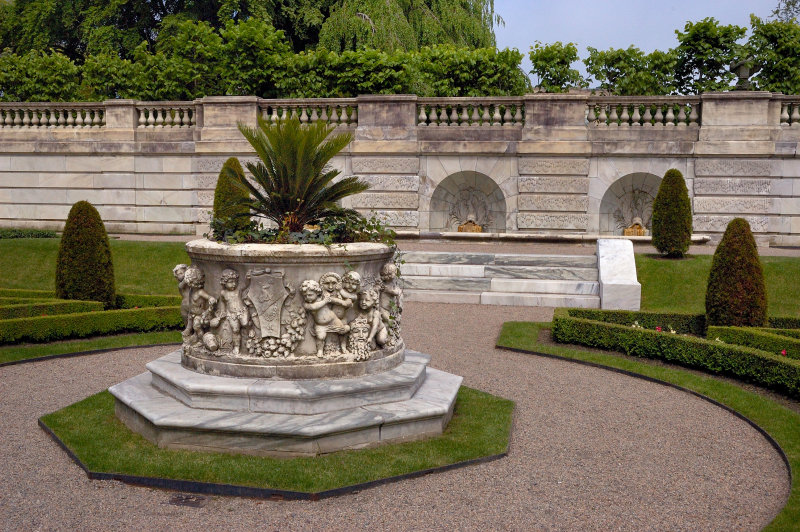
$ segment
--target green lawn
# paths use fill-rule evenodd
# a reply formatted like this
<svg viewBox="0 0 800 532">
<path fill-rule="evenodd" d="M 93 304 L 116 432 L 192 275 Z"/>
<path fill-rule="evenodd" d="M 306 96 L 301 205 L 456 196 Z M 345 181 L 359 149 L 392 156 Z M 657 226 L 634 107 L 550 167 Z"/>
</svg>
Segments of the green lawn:
<svg viewBox="0 0 800 532">
<path fill-rule="evenodd" d="M 556 346 L 539 343 L 538 339 L 541 329 L 550 327 L 550 323 L 507 322 L 503 326 L 496 344 L 501 347 L 544 353 L 569 359 L 588 362 L 635 373 L 677 385 L 692 390 L 715 400 L 746 416 L 770 434 L 787 455 L 793 472 L 791 491 L 788 501 L 782 510 L 765 530 L 775 531 L 796 530 L 800 519 L 800 433 L 800 414 L 788 409 L 766 397 L 745 390 L 734 384 L 717 379 L 711 376 L 699 375 L 673 367 L 653 365 L 609 352 L 592 352 L 569 346 Z"/>
<path fill-rule="evenodd" d="M 642 285 L 642 310 L 685 313 L 705 313 L 705 291 L 712 258 L 710 255 L 696 255 L 680 260 L 663 259 L 650 255 L 638 254 L 636 258 L 637 272 L 639 281 Z M 760 257 L 764 268 L 768 299 L 768 313 L 772 316 L 800 316 L 800 257 Z"/>
<path fill-rule="evenodd" d="M 462 386 L 459 391 L 453 417 L 442 436 L 413 442 L 386 445 L 355 451 L 343 451 L 315 457 L 303 457 L 290 459 L 162 449 L 127 429 L 114 415 L 114 399 L 106 390 L 42 418 L 45 423 L 91 471 L 229 484 L 314 493 L 484 457 L 504 454 L 508 446 L 514 402 Z"/>
<path fill-rule="evenodd" d="M 179 263 L 189 263 L 189 258 L 185 251 L 185 244 L 181 242 L 144 242 L 111 240 L 111 249 L 114 263 L 117 292 L 133 294 L 177 294 L 176 282 L 172 274 L 172 268 Z M 54 290 L 55 264 L 60 239 L 2 239 L 0 245 L 0 288 L 21 288 L 45 290 Z"/>
</svg>

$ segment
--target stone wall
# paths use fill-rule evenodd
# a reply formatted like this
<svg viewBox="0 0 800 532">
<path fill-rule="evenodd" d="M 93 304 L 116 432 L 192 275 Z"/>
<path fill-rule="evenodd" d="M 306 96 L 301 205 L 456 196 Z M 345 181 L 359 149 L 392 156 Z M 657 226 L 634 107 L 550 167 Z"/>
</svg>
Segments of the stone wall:
<svg viewBox="0 0 800 532">
<path fill-rule="evenodd" d="M 800 98 L 760 92 L 707 93 L 698 97 L 598 97 L 587 95 L 529 95 L 517 98 L 470 98 L 426 99 L 408 95 L 319 100 L 264 100 L 253 97 L 210 97 L 190 102 L 142 102 L 114 100 L 96 104 L 0 103 L 0 226 L 61 228 L 71 204 L 84 198 L 96 205 L 112 233 L 168 233 L 197 234 L 205 232 L 216 179 L 224 159 L 233 155 L 249 161 L 254 156 L 236 128 L 238 122 L 253 125 L 259 112 L 268 119 L 294 113 L 303 120 L 325 119 L 354 134 L 354 142 L 332 162 L 345 175 L 356 175 L 372 184 L 371 190 L 344 203 L 365 212 L 373 211 L 398 229 L 424 232 L 453 226 L 457 212 L 492 211 L 491 230 L 536 233 L 605 233 L 622 231 L 609 221 L 629 198 L 626 187 L 647 182 L 648 192 L 669 167 L 684 173 L 693 203 L 695 232 L 718 238 L 732 216 L 746 216 L 761 243 L 800 245 Z M 457 205 L 461 193 L 471 201 L 471 208 Z"/>
</svg>

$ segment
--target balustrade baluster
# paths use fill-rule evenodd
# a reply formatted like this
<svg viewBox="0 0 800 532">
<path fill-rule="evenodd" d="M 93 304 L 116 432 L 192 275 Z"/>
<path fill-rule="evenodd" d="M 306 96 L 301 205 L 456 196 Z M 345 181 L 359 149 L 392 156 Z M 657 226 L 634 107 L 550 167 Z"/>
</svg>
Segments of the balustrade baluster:
<svg viewBox="0 0 800 532">
<path fill-rule="evenodd" d="M 73 128 L 75 124 L 75 119 L 74 114 L 76 111 L 72 109 L 67 111 L 66 122 L 66 126 L 70 128 Z"/>
<path fill-rule="evenodd" d="M 606 105 L 601 104 L 600 107 L 599 123 L 597 124 L 600 126 L 606 126 L 608 125 L 608 121 L 606 109 Z"/>
<path fill-rule="evenodd" d="M 512 122 L 512 117 L 510 105 L 505 105 L 505 108 L 503 116 L 503 125 L 509 127 L 513 126 Z"/>
<path fill-rule="evenodd" d="M 623 105 L 622 107 L 622 111 L 620 119 L 620 126 L 629 127 L 630 125 L 630 117 L 629 110 L 627 105 Z"/>
<path fill-rule="evenodd" d="M 330 120 L 333 125 L 338 125 L 339 119 L 337 108 L 339 106 L 331 106 L 331 113 Z"/>
<path fill-rule="evenodd" d="M 419 107 L 418 122 L 418 126 L 422 127 L 426 127 L 427 125 L 427 113 L 424 105 L 420 105 Z"/>
<path fill-rule="evenodd" d="M 687 125 L 686 121 L 687 117 L 685 110 L 685 104 L 680 104 L 679 107 L 679 111 L 677 119 L 678 122 L 676 126 L 684 128 L 688 126 Z"/>
<path fill-rule="evenodd" d="M 304 124 L 308 122 L 310 120 L 309 119 L 306 106 L 303 106 L 301 111 L 300 118 L 300 122 Z"/>
<path fill-rule="evenodd" d="M 138 108 L 137 111 L 139 116 L 138 121 L 138 127 L 146 127 L 147 123 L 146 109 L 142 108 Z"/>
<path fill-rule="evenodd" d="M 60 127 L 64 127 L 66 123 L 66 110 L 61 109 L 63 110 L 58 110 L 56 111 L 57 115 L 57 126 Z"/>
<path fill-rule="evenodd" d="M 796 102 L 792 106 L 793 108 L 791 116 L 791 127 L 800 127 L 800 103 Z"/>
<path fill-rule="evenodd" d="M 645 110 L 642 120 L 644 126 L 648 127 L 652 127 L 653 123 L 652 124 L 653 117 L 651 111 L 651 104 L 645 104 L 644 108 Z"/>
<path fill-rule="evenodd" d="M 782 103 L 781 108 L 780 121 L 781 125 L 789 125 L 789 122 L 790 118 L 788 110 L 789 110 L 789 104 L 787 103 Z"/>
<path fill-rule="evenodd" d="M 449 126 L 458 126 L 458 120 L 457 105 L 452 105 L 451 110 L 449 118 Z"/>
<path fill-rule="evenodd" d="M 608 127 L 619 127 L 618 118 L 618 114 L 617 105 L 613 104 L 611 106 Z"/>
<path fill-rule="evenodd" d="M 49 116 L 48 121 L 48 127 L 52 128 L 56 127 L 57 121 L 57 119 L 55 111 L 51 109 L 48 109 Z M 16 121 L 15 119 L 15 123 L 16 125 Z"/>
<path fill-rule="evenodd" d="M 312 110 L 310 118 L 311 123 L 316 122 L 319 120 L 318 108 L 315 105 L 310 109 Z"/>
<path fill-rule="evenodd" d="M 656 113 L 654 117 L 654 125 L 657 126 L 663 126 L 664 124 L 664 118 L 663 114 L 662 107 L 661 105 L 657 105 L 656 108 Z"/>
<path fill-rule="evenodd" d="M 155 113 L 155 109 L 149 108 L 147 110 L 147 114 L 146 127 L 150 128 L 154 127 L 155 122 L 155 118 L 154 113 Z"/>
<path fill-rule="evenodd" d="M 155 126 L 158 127 L 164 127 L 166 126 L 166 122 L 165 109 L 157 109 L 156 112 L 156 119 Z"/>
<path fill-rule="evenodd" d="M 438 127 L 439 125 L 439 120 L 437 110 L 437 106 L 432 104 L 431 108 L 430 117 L 429 127 Z"/>
<path fill-rule="evenodd" d="M 350 111 L 348 110 L 348 106 L 344 105 L 342 108 L 340 115 L 342 125 L 347 126 L 350 124 L 350 115 L 349 117 Z"/>
<path fill-rule="evenodd" d="M 689 127 L 693 126 L 695 127 L 699 126 L 698 122 L 699 118 L 698 109 L 699 103 L 692 103 L 691 106 L 689 118 Z"/>
<path fill-rule="evenodd" d="M 633 112 L 632 121 L 631 125 L 635 127 L 641 127 L 641 123 L 640 104 L 634 104 L 633 108 Z"/>
<path fill-rule="evenodd" d="M 667 112 L 665 120 L 665 125 L 669 127 L 674 127 L 675 125 L 674 104 L 667 104 Z"/>
<path fill-rule="evenodd" d="M 461 117 L 461 121 L 460 125 L 463 126 L 469 126 L 469 120 L 468 107 L 465 103 L 462 107 Z"/>
<path fill-rule="evenodd" d="M 471 123 L 471 127 L 480 127 L 480 121 L 479 104 L 473 104 L 472 107 Z"/>
<path fill-rule="evenodd" d="M 517 126 L 523 126 L 523 119 L 522 106 L 523 105 L 519 104 L 516 106 L 516 110 L 514 116 L 514 124 Z"/>
<path fill-rule="evenodd" d="M 36 128 L 40 127 L 40 119 L 39 112 L 36 108 L 32 110 L 31 119 L 31 127 Z"/>
<path fill-rule="evenodd" d="M 22 110 L 23 116 L 22 123 L 22 127 L 29 127 L 30 123 L 29 118 L 29 111 L 28 109 L 24 109 Z"/>
<path fill-rule="evenodd" d="M 502 120 L 500 112 L 500 106 L 495 104 L 494 107 L 494 112 L 492 117 L 492 121 L 491 125 L 495 126 L 499 126 L 502 125 Z"/>
<path fill-rule="evenodd" d="M 597 127 L 598 113 L 594 104 L 588 104 L 587 107 L 586 117 L 587 123 L 590 127 L 594 126 Z"/>
<path fill-rule="evenodd" d="M 328 109 L 327 105 L 322 105 L 321 110 L 320 120 L 326 123 L 328 123 L 329 119 L 329 117 L 327 113 L 327 109 Z"/>
</svg>

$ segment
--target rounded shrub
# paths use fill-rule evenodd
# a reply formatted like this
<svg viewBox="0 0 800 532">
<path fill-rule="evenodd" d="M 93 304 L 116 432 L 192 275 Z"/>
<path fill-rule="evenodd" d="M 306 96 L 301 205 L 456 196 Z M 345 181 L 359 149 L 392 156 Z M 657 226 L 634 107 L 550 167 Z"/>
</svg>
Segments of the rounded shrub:
<svg viewBox="0 0 800 532">
<path fill-rule="evenodd" d="M 745 219 L 735 218 L 728 225 L 721 241 L 714 254 L 708 281 L 706 296 L 706 310 L 708 325 L 731 326 L 764 326 L 767 321 L 767 303 L 764 276 L 757 249 L 749 224 Z"/>
<path fill-rule="evenodd" d="M 88 201 L 79 201 L 73 205 L 69 213 L 58 250 L 56 269 L 56 297 L 63 299 L 102 301 L 106 308 L 113 307 L 115 300 L 115 285 L 114 272 L 108 237 L 104 226 L 98 211 Z"/>
<path fill-rule="evenodd" d="M 653 203 L 652 226 L 652 244 L 661 254 L 675 258 L 681 257 L 688 251 L 691 240 L 692 228 L 692 219 L 691 206 L 687 188 L 681 172 L 675 169 L 671 169 L 666 172 Z"/>
<path fill-rule="evenodd" d="M 229 176 L 234 174 L 244 180 L 244 171 L 238 159 L 232 156 L 225 162 L 219 175 L 214 195 L 213 212 L 213 217 L 221 221 L 225 224 L 226 229 L 233 232 L 246 229 L 250 223 L 250 218 L 246 215 L 249 211 L 246 205 L 239 204 L 241 200 L 249 198 L 249 194 L 234 184 Z"/>
</svg>

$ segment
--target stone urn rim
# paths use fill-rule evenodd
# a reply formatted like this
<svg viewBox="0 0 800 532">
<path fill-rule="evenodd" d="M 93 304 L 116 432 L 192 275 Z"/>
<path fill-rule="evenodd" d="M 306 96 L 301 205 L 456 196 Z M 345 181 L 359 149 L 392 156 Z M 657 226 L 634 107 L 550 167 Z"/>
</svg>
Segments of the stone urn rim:
<svg viewBox="0 0 800 532">
<path fill-rule="evenodd" d="M 187 242 L 185 248 L 189 255 L 196 254 L 206 256 L 212 255 L 236 256 L 242 258 L 256 259 L 260 257 L 276 259 L 309 258 L 317 257 L 321 258 L 344 257 L 355 254 L 367 258 L 374 255 L 376 259 L 385 256 L 387 252 L 391 251 L 392 247 L 385 243 L 367 242 L 335 243 L 328 246 L 319 244 L 287 244 L 265 243 L 252 243 L 232 244 L 203 238 Z"/>
</svg>

